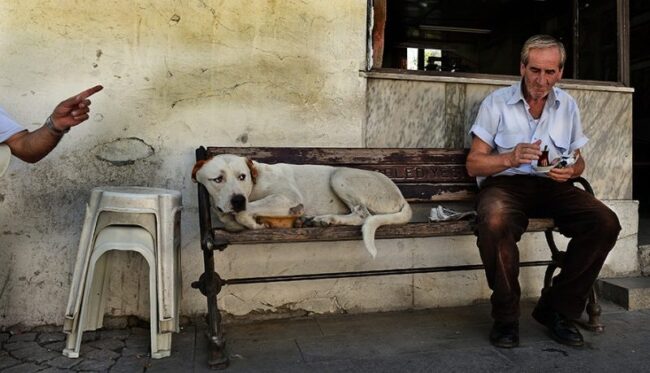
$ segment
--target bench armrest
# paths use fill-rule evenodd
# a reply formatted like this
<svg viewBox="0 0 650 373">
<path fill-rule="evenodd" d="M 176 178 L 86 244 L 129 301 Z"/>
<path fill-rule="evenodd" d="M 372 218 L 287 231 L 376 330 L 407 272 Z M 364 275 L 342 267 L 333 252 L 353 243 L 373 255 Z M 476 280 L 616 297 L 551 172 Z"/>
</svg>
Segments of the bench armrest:
<svg viewBox="0 0 650 373">
<path fill-rule="evenodd" d="M 568 180 L 574 184 L 580 184 L 583 188 L 584 190 L 593 195 L 595 195 L 593 190 L 590 184 L 587 180 L 582 177 L 579 177 Z"/>
</svg>

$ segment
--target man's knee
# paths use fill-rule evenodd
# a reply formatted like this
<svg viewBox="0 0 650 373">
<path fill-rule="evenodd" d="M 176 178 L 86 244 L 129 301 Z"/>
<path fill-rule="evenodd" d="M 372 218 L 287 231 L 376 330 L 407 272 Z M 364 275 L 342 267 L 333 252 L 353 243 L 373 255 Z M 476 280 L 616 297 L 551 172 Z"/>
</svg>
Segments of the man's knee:
<svg viewBox="0 0 650 373">
<path fill-rule="evenodd" d="M 493 208 L 489 211 L 484 212 L 483 214 L 479 213 L 477 220 L 477 226 L 479 235 L 488 235 L 496 237 L 500 237 L 513 236 L 517 242 L 525 230 L 527 219 L 518 219 L 516 215 L 507 212 L 502 209 Z"/>
<path fill-rule="evenodd" d="M 504 215 L 496 213 L 489 213 L 483 216 L 479 216 L 477 223 L 478 224 L 479 232 L 488 232 L 499 235 L 507 231 L 508 225 L 509 225 Z"/>
<path fill-rule="evenodd" d="M 599 215 L 599 223 L 597 229 L 604 239 L 609 240 L 615 242 L 622 228 L 621 227 L 618 217 L 615 212 L 608 208 L 605 208 Z"/>
</svg>

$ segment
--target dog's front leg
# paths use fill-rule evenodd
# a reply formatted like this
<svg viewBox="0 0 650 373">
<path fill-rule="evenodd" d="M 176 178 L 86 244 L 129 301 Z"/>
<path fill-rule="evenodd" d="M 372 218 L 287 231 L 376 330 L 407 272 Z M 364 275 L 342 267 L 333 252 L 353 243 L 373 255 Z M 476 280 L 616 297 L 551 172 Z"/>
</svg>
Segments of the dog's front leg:
<svg viewBox="0 0 650 373">
<path fill-rule="evenodd" d="M 255 216 L 248 211 L 240 211 L 235 214 L 235 220 L 240 224 L 249 229 L 259 229 L 266 228 L 265 224 L 260 224 L 256 221 Z"/>
<path fill-rule="evenodd" d="M 245 211 L 238 212 L 235 216 L 237 222 L 245 226 L 250 229 L 260 229 L 268 226 L 257 222 L 257 217 L 288 217 L 292 216 L 297 217 L 302 216 L 304 212 L 304 208 L 298 197 L 294 198 L 289 197 L 283 194 L 273 194 L 264 198 L 250 202 Z"/>
<path fill-rule="evenodd" d="M 237 222 L 236 217 L 230 213 L 226 214 L 226 213 L 217 212 L 217 215 L 226 230 L 232 232 L 238 232 L 247 228 L 245 226 Z"/>
</svg>

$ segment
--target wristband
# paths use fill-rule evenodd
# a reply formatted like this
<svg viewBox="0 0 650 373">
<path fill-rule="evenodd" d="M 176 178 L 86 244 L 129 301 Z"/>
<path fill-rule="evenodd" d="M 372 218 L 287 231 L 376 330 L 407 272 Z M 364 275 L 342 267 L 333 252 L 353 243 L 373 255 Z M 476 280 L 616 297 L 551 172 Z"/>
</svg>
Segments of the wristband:
<svg viewBox="0 0 650 373">
<path fill-rule="evenodd" d="M 51 116 L 49 116 L 46 121 L 45 123 L 45 127 L 49 129 L 52 132 L 57 135 L 62 136 L 69 132 L 71 128 L 68 128 L 64 130 L 60 130 L 54 127 L 54 125 Z"/>
</svg>

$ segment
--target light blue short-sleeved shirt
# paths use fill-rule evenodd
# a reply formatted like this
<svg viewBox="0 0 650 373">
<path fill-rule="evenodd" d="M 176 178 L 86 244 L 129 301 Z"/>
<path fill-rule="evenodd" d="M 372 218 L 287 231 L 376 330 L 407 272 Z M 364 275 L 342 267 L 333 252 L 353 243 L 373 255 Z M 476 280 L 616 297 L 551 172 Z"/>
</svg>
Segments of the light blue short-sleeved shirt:
<svg viewBox="0 0 650 373">
<path fill-rule="evenodd" d="M 539 119 L 534 119 L 529 111 L 529 106 L 524 99 L 520 82 L 511 86 L 499 89 L 487 96 L 482 102 L 476 119 L 469 133 L 478 137 L 492 147 L 494 152 L 503 153 L 512 151 L 518 143 L 532 143 L 541 139 L 541 148 L 548 146 L 550 161 L 562 156 L 568 156 L 585 145 L 588 141 L 582 130 L 578 106 L 573 98 L 567 93 L 559 88 L 553 87 L 548 96 L 546 104 Z M 532 167 L 536 162 L 505 170 L 495 175 L 527 175 L 548 176 L 543 173 L 536 172 Z M 478 177 L 476 182 L 481 183 L 484 177 Z"/>
<path fill-rule="evenodd" d="M 12 136 L 17 133 L 26 129 L 20 125 L 14 120 L 0 107 L 0 143 L 4 142 Z"/>
</svg>

